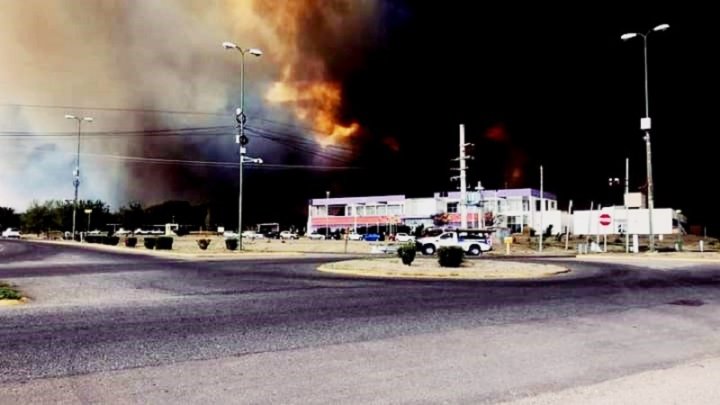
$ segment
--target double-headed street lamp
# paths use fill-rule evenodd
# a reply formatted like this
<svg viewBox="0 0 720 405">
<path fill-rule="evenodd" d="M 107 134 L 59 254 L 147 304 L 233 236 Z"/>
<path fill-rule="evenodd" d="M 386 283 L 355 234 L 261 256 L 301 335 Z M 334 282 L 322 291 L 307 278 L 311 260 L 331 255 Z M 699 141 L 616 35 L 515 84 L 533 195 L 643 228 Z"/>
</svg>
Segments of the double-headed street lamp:
<svg viewBox="0 0 720 405">
<path fill-rule="evenodd" d="M 72 220 L 72 234 L 74 239 L 76 232 L 76 213 L 78 202 L 78 193 L 80 181 L 80 149 L 81 127 L 83 122 L 93 122 L 93 117 L 81 117 L 73 115 L 68 114 L 64 116 L 67 119 L 76 120 L 78 124 L 77 149 L 76 161 L 76 165 L 75 169 L 73 173 L 74 177 L 73 181 L 74 189 L 74 200 Z"/>
<path fill-rule="evenodd" d="M 649 112 L 648 80 L 647 41 L 648 36 L 653 32 L 665 31 L 669 28 L 669 24 L 661 24 L 644 33 L 626 33 L 621 36 L 622 41 L 626 41 L 639 36 L 643 39 L 644 61 L 645 106 L 645 117 L 641 119 L 641 130 L 645 131 L 646 153 L 647 175 L 647 195 L 649 219 L 649 247 L 650 251 L 655 251 L 655 243 L 653 229 L 654 190 L 652 172 L 651 145 L 650 135 L 651 123 Z"/>
<path fill-rule="evenodd" d="M 239 146 L 239 183 L 238 206 L 238 231 L 239 249 L 243 250 L 242 241 L 242 200 L 243 178 L 243 164 L 249 160 L 244 159 L 246 151 L 245 145 L 249 142 L 244 133 L 244 129 L 246 121 L 246 116 L 244 110 L 244 90 L 245 60 L 244 58 L 246 53 L 258 57 L 262 55 L 262 51 L 255 48 L 242 48 L 231 42 L 223 42 L 222 45 L 226 50 L 236 50 L 240 52 L 241 56 L 241 85 L 240 106 L 236 112 L 237 127 L 238 131 L 236 138 L 236 142 Z"/>
</svg>

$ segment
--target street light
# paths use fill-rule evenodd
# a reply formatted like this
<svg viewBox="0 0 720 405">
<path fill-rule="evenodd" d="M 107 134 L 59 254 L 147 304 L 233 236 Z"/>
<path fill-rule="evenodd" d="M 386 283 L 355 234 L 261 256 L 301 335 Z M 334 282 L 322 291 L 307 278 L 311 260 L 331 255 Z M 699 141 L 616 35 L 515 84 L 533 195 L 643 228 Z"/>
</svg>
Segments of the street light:
<svg viewBox="0 0 720 405">
<path fill-rule="evenodd" d="M 244 133 L 244 129 L 246 122 L 246 116 L 244 110 L 244 87 L 245 65 L 245 54 L 248 53 L 254 56 L 258 57 L 262 55 L 262 51 L 255 48 L 244 49 L 231 42 L 223 42 L 222 45 L 226 50 L 236 50 L 240 52 L 241 56 L 241 87 L 240 106 L 236 111 L 236 116 L 238 132 L 236 138 L 236 142 L 239 146 L 240 155 L 239 162 L 239 181 L 238 204 L 238 235 L 239 249 L 243 250 L 242 239 L 242 201 L 243 179 L 243 163 L 247 161 L 244 158 L 246 151 L 245 145 L 249 142 Z"/>
<path fill-rule="evenodd" d="M 649 220 L 649 247 L 650 251 L 655 251 L 655 243 L 653 229 L 654 190 L 652 173 L 651 144 L 650 136 L 651 122 L 649 115 L 648 77 L 647 46 L 647 39 L 651 32 L 665 31 L 669 28 L 669 24 L 660 24 L 645 33 L 625 33 L 620 38 L 624 41 L 640 36 L 643 40 L 644 62 L 645 105 L 645 117 L 641 119 L 641 128 L 645 133 L 644 139 L 646 143 L 647 187 L 647 193 Z"/>
<path fill-rule="evenodd" d="M 74 179 L 73 178 L 74 192 L 74 199 L 72 221 L 72 229 L 73 241 L 76 233 L 76 213 L 78 202 L 78 193 L 80 181 L 80 148 L 81 126 L 83 122 L 93 122 L 93 117 L 82 117 L 66 114 L 64 119 L 76 120 L 78 124 L 77 149 L 76 162 L 76 166 L 73 173 Z"/>
<path fill-rule="evenodd" d="M 329 219 L 330 215 L 329 210 L 329 201 L 330 191 L 326 191 L 326 239 L 330 238 L 329 237 Z"/>
</svg>

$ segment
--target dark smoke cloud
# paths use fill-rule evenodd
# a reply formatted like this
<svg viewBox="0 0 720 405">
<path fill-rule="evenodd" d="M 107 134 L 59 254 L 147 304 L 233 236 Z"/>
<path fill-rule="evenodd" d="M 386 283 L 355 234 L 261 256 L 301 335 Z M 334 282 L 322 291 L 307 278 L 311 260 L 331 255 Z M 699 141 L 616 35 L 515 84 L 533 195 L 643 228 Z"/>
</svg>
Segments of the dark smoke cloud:
<svg viewBox="0 0 720 405">
<path fill-rule="evenodd" d="M 79 3 L 73 0 L 4 2 L 0 22 L 0 60 L 4 60 L 0 76 L 0 103 L 122 107 L 126 108 L 210 111 L 232 111 L 239 100 L 239 55 L 222 50 L 220 43 L 229 39 L 245 47 L 259 47 L 266 52 L 261 59 L 247 61 L 246 108 L 256 116 L 269 115 L 281 121 L 294 119 L 294 103 L 269 104 L 264 96 L 278 79 L 292 83 L 340 83 L 359 58 L 356 51 L 369 30 L 364 28 L 373 17 L 377 1 L 353 1 L 186 0 L 98 1 Z M 235 192 L 235 170 L 190 167 L 124 164 L 83 157 L 81 198 L 103 198 L 116 206 L 135 199 L 152 202 L 175 198 L 202 200 Z M 73 139 L 36 138 L 0 142 L 0 203 L 23 208 L 33 199 L 70 197 L 75 145 Z M 76 130 L 73 122 L 62 119 L 65 113 L 94 116 L 95 122 L 86 126 L 84 131 L 147 130 L 171 127 L 197 127 L 234 124 L 232 117 L 51 110 L 0 107 L 0 130 L 40 133 Z M 83 151 L 109 154 L 184 159 L 235 161 L 237 157 L 231 129 L 225 137 L 174 137 L 84 138 Z M 285 148 L 254 139 L 252 152 L 263 155 L 266 161 L 280 161 L 288 157 Z M 331 115 L 341 123 L 342 99 Z M 303 108 L 312 110 L 318 106 L 305 103 Z M 259 126 L 261 121 L 251 119 L 249 124 Z"/>
</svg>

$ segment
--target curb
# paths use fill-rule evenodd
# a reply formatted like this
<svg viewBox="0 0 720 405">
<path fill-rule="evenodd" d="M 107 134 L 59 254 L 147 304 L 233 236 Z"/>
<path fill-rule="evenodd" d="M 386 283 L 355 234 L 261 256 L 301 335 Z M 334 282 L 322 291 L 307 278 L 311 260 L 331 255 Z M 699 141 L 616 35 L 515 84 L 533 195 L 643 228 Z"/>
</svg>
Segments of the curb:
<svg viewBox="0 0 720 405">
<path fill-rule="evenodd" d="M 555 271 L 544 272 L 527 276 L 497 277 L 473 273 L 463 269 L 459 270 L 436 271 L 436 270 L 412 272 L 405 272 L 392 269 L 369 270 L 334 268 L 335 265 L 342 264 L 342 262 L 323 265 L 317 268 L 318 272 L 348 276 L 379 278 L 406 279 L 451 280 L 501 281 L 514 281 L 545 280 L 556 276 L 565 275 L 573 271 L 565 267 L 561 270 Z"/>
<path fill-rule="evenodd" d="M 720 257 L 715 259 L 713 258 L 697 258 L 665 257 L 649 255 L 638 256 L 612 255 L 583 255 L 575 257 L 578 260 L 624 260 L 639 261 L 654 260 L 665 261 L 688 262 L 715 263 L 720 263 Z"/>
</svg>

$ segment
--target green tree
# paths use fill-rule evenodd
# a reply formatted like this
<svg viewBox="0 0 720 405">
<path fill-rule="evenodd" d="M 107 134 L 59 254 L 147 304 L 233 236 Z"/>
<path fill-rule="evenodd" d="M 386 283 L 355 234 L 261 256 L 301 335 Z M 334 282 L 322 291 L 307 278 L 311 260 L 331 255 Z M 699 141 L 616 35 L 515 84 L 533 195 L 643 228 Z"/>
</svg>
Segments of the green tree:
<svg viewBox="0 0 720 405">
<path fill-rule="evenodd" d="M 10 227 L 13 228 L 19 227 L 20 223 L 20 215 L 16 213 L 13 208 L 5 207 L 0 207 L 0 231 Z"/>
<path fill-rule="evenodd" d="M 26 232 L 37 233 L 61 229 L 62 223 L 61 207 L 58 201 L 50 200 L 41 204 L 34 200 L 31 205 L 21 217 L 22 227 Z"/>
<path fill-rule="evenodd" d="M 142 227 L 145 222 L 145 210 L 140 202 L 135 201 L 130 203 L 126 206 L 121 207 L 118 214 L 118 221 L 121 225 L 127 229 L 132 230 Z"/>
</svg>

